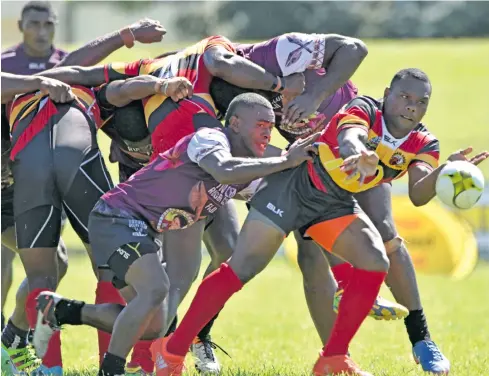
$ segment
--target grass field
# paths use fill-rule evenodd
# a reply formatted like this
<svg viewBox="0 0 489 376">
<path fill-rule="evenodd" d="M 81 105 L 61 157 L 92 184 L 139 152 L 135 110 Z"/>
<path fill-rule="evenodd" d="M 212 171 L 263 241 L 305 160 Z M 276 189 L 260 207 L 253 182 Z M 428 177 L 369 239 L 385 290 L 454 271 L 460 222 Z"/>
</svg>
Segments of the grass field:
<svg viewBox="0 0 489 376">
<path fill-rule="evenodd" d="M 353 78 L 362 93 L 379 97 L 396 71 L 408 67 L 418 67 L 426 71 L 431 79 L 434 87 L 432 100 L 425 122 L 440 139 L 443 159 L 452 151 L 471 145 L 477 150 L 489 147 L 489 134 L 487 127 L 488 96 L 485 89 L 489 86 L 489 40 L 481 40 L 409 41 L 383 41 L 369 42 L 369 56 Z M 217 322 L 214 332 L 214 340 L 228 350 L 233 359 L 219 355 L 228 373 L 234 375 L 308 375 L 321 344 L 316 334 L 303 297 L 300 272 L 284 260 L 276 259 L 265 272 L 253 281 L 228 304 Z M 457 282 L 441 277 L 420 276 L 419 281 L 425 308 L 433 337 L 453 363 L 452 376 L 489 376 L 489 307 L 487 289 L 489 285 L 489 265 L 482 263 L 467 280 Z M 351 348 L 355 360 L 376 376 L 391 375 L 423 375 L 411 359 L 409 342 L 402 322 L 385 323 L 368 320 L 362 327 Z M 63 332 L 63 351 L 66 368 L 71 375 L 95 373 L 97 358 L 97 344 L 95 330 L 71 327 Z M 77 255 L 71 258 L 69 271 L 60 288 L 61 293 L 77 299 L 94 300 L 95 279 L 86 256 Z M 153 56 L 177 46 L 162 46 L 157 48 L 144 46 L 115 53 L 109 60 L 127 61 Z M 79 249 L 79 242 L 69 229 L 64 237 L 70 249 Z M 17 259 L 14 286 L 18 286 L 23 273 Z M 5 312 L 11 312 L 14 296 L 11 292 Z M 100 140 L 103 148 L 107 148 L 107 139 L 101 135 Z M 489 172 L 489 162 L 482 166 L 487 178 Z M 113 164 L 110 168 L 116 178 L 116 168 Z M 273 143 L 281 145 L 278 134 Z M 188 306 L 188 298 L 182 309 Z"/>
</svg>

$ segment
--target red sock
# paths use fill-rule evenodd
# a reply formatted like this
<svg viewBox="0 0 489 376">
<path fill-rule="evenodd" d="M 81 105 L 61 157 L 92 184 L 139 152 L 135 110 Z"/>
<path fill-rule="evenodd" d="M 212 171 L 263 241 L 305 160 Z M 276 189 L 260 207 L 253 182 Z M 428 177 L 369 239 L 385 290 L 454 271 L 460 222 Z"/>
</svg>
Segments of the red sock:
<svg viewBox="0 0 489 376">
<path fill-rule="evenodd" d="M 322 352 L 322 356 L 326 356 L 343 355 L 347 354 L 349 345 L 360 326 L 367 316 L 375 301 L 387 273 L 383 272 L 376 272 L 353 268 L 350 280 L 347 286 L 340 302 L 338 315 L 328 342 L 324 347 Z"/>
<path fill-rule="evenodd" d="M 58 330 L 52 337 L 49 342 L 46 354 L 42 360 L 42 364 L 49 368 L 53 367 L 58 366 L 62 367 L 61 342 L 60 337 L 60 333 Z M 35 289 L 30 292 L 27 298 L 25 307 L 28 321 L 31 328 L 35 328 L 37 319 L 36 299 L 42 291 L 50 291 L 52 290 L 39 288 L 40 289 Z"/>
<path fill-rule="evenodd" d="M 113 303 L 115 304 L 126 305 L 125 301 L 120 294 L 118 290 L 114 287 L 112 283 L 108 281 L 103 281 L 97 283 L 95 304 Z M 97 329 L 98 336 L 99 358 L 99 364 L 101 365 L 105 354 L 108 350 L 109 345 L 111 337 L 111 334 Z"/>
<path fill-rule="evenodd" d="M 152 359 L 152 356 L 150 348 L 153 341 L 151 340 L 141 340 L 136 343 L 133 350 L 130 363 L 136 364 L 140 366 L 145 373 L 154 373 L 154 363 Z"/>
<path fill-rule="evenodd" d="M 338 289 L 340 290 L 344 290 L 348 284 L 349 281 L 353 270 L 353 266 L 347 262 L 340 264 L 339 264 L 330 268 L 338 284 Z"/>
<path fill-rule="evenodd" d="M 223 307 L 233 294 L 239 291 L 244 286 L 233 270 L 227 264 L 223 263 L 220 268 L 216 270 L 205 278 L 200 285 L 194 298 L 186 314 L 180 324 L 167 343 L 167 349 L 170 353 L 183 356 L 187 353 L 193 340 L 202 329 Z"/>
</svg>

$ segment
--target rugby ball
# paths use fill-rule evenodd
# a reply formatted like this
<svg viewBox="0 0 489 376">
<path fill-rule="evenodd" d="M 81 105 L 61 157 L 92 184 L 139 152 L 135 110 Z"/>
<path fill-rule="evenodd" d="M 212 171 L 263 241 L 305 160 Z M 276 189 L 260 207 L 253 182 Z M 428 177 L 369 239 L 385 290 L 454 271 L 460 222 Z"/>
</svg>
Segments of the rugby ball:
<svg viewBox="0 0 489 376">
<path fill-rule="evenodd" d="M 484 190 L 484 178 L 480 169 L 471 163 L 466 161 L 454 161 L 447 164 L 439 174 L 436 183 L 436 193 L 439 199 L 445 204 L 453 208 L 460 209 L 470 209 L 478 202 Z"/>
</svg>

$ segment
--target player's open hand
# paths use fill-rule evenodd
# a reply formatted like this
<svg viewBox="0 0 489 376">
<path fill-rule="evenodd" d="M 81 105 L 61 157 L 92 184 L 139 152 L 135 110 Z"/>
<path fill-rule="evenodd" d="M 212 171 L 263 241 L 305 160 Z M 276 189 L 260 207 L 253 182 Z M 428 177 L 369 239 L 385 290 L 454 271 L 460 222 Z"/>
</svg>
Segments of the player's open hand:
<svg viewBox="0 0 489 376">
<path fill-rule="evenodd" d="M 44 94 L 49 95 L 50 99 L 58 103 L 63 103 L 73 101 L 75 98 L 70 86 L 62 82 L 52 78 L 40 77 L 39 90 Z"/>
<path fill-rule="evenodd" d="M 353 155 L 345 159 L 340 167 L 340 169 L 348 175 L 346 180 L 350 180 L 354 178 L 359 177 L 359 182 L 361 186 L 366 178 L 372 176 L 376 174 L 379 158 L 377 154 L 373 151 L 367 151 L 363 150 L 360 154 Z"/>
<path fill-rule="evenodd" d="M 177 102 L 182 99 L 187 98 L 191 98 L 193 94 L 193 87 L 191 82 L 187 78 L 183 77 L 172 77 L 174 78 L 164 79 L 160 89 L 162 94 L 171 98 L 173 101 Z"/>
<path fill-rule="evenodd" d="M 163 38 L 167 31 L 161 24 L 159 21 L 154 20 L 147 18 L 145 18 L 131 25 L 130 28 L 134 36 L 135 40 L 139 42 L 148 44 L 150 43 L 161 42 Z"/>
<path fill-rule="evenodd" d="M 319 137 L 321 133 L 316 133 L 306 138 L 296 140 L 290 147 L 285 156 L 287 161 L 290 165 L 289 169 L 295 167 L 306 161 L 312 160 L 318 152 L 317 146 L 313 144 Z"/>
<path fill-rule="evenodd" d="M 285 97 L 293 98 L 299 95 L 304 91 L 305 85 L 305 76 L 301 73 L 295 73 L 282 78 L 282 84 L 284 88 L 281 94 Z"/>
<path fill-rule="evenodd" d="M 489 152 L 487 151 L 483 151 L 472 157 L 468 157 L 469 154 L 473 152 L 473 147 L 469 147 L 467 148 L 453 153 L 448 157 L 448 161 L 467 161 L 475 165 L 479 164 L 488 158 L 489 158 Z"/>
</svg>

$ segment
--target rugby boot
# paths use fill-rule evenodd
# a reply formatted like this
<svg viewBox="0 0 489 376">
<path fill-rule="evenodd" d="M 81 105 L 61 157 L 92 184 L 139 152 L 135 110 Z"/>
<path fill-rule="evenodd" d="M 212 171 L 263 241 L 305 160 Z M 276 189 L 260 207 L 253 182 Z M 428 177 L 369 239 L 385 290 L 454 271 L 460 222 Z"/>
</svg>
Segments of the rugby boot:
<svg viewBox="0 0 489 376">
<path fill-rule="evenodd" d="M 433 341 L 427 340 L 423 340 L 416 343 L 413 348 L 413 355 L 416 363 L 422 366 L 423 371 L 432 373 L 437 374 L 448 374 L 450 370 L 450 364 L 449 360 L 445 357 L 437 346 Z"/>
</svg>

